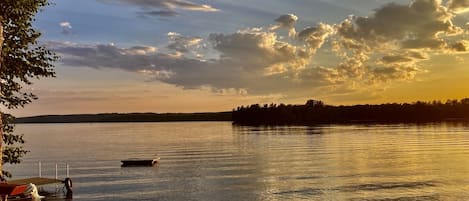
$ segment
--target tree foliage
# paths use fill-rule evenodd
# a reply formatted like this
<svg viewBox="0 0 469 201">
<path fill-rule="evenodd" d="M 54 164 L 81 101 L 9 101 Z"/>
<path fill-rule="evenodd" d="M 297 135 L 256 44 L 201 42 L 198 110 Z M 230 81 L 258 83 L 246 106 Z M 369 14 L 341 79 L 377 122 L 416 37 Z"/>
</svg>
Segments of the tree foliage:
<svg viewBox="0 0 469 201">
<path fill-rule="evenodd" d="M 366 105 L 336 106 L 326 105 L 321 101 L 311 100 L 307 101 L 305 105 L 297 105 L 273 104 L 261 106 L 258 104 L 247 106 L 242 106 L 233 111 L 233 121 L 235 124 L 248 125 L 278 125 L 299 124 L 303 125 L 341 123 L 420 123 L 431 122 L 454 121 L 469 121 L 469 99 L 463 99 L 461 100 L 449 100 L 444 103 L 439 101 L 427 102 L 418 101 L 410 104 L 406 103 L 402 104 L 394 103 L 375 105 Z"/>
<path fill-rule="evenodd" d="M 32 80 L 44 77 L 51 77 L 56 76 L 52 64 L 59 58 L 56 54 L 48 50 L 45 46 L 38 43 L 41 33 L 32 27 L 32 23 L 34 22 L 36 13 L 45 6 L 49 5 L 46 0 L 0 0 L 0 7 L 0 44 L 0 105 L 10 109 L 16 109 L 25 105 L 37 98 L 34 94 L 23 89 L 25 86 L 33 84 Z M 2 160 L 1 164 L 8 163 L 14 164 L 19 163 L 22 156 L 27 153 L 21 145 L 24 141 L 22 135 L 15 135 L 13 132 L 14 126 L 11 124 L 15 117 L 0 112 L 0 132 L 5 146 L 0 146 L 3 150 Z M 0 166 L 0 170 L 4 173 L 2 166 Z M 6 176 L 12 176 L 7 173 Z"/>
<path fill-rule="evenodd" d="M 32 79 L 43 77 L 49 77 L 54 76 L 53 64 L 58 58 L 54 53 L 50 51 L 44 46 L 38 44 L 38 39 L 42 34 L 32 27 L 35 15 L 41 7 L 48 5 L 47 0 L 2 0 L 0 3 L 0 9 L 3 13 L 0 13 L 0 22 L 3 27 L 3 33 L 4 41 L 2 45 L 2 51 L 0 59 L 0 103 L 10 109 L 21 107 L 30 102 L 37 97 L 33 94 L 22 90 L 24 86 L 32 84 Z"/>
<path fill-rule="evenodd" d="M 13 123 L 15 120 L 14 116 L 7 114 L 1 113 L 3 122 L 2 127 L 4 132 L 3 137 L 3 148 L 2 163 L 17 164 L 21 162 L 21 158 L 30 151 L 25 150 L 21 145 L 25 142 L 22 135 L 17 135 L 13 133 L 14 129 L 14 125 Z M 8 177 L 13 176 L 7 171 L 2 170 L 2 175 Z"/>
</svg>

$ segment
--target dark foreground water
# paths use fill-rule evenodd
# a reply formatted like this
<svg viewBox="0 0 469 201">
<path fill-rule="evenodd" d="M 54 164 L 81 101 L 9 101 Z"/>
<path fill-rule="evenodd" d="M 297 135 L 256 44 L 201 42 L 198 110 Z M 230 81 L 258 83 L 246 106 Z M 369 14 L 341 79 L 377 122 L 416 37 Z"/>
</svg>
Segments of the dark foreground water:
<svg viewBox="0 0 469 201">
<path fill-rule="evenodd" d="M 24 133 L 27 141 L 26 148 L 31 151 L 20 165 L 6 167 L 18 178 L 38 175 L 37 162 L 42 160 L 43 176 L 54 177 L 55 164 L 62 168 L 58 176 L 65 176 L 64 163 L 70 163 L 70 174 L 74 182 L 74 200 L 173 200 L 177 201 L 200 200 L 404 200 L 469 200 L 469 126 L 461 124 L 405 125 L 337 125 L 315 127 L 236 127 L 228 123 L 152 123 L 66 124 L 18 125 L 17 132 Z M 151 158 L 157 154 L 162 158 L 159 167 L 149 168 L 120 168 L 120 160 L 130 158 Z"/>
</svg>

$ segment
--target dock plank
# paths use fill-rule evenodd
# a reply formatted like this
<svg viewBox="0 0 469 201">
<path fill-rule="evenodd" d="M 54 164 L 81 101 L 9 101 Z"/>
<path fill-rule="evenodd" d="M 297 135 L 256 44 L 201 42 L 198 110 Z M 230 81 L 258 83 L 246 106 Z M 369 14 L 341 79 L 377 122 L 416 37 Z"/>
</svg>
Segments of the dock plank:
<svg viewBox="0 0 469 201">
<path fill-rule="evenodd" d="M 12 180 L 7 181 L 8 184 L 18 184 L 16 185 L 27 184 L 32 183 L 36 185 L 45 185 L 50 184 L 61 183 L 64 181 L 57 179 L 45 178 L 39 177 L 36 177 L 32 178 L 26 178 L 22 179 Z"/>
</svg>

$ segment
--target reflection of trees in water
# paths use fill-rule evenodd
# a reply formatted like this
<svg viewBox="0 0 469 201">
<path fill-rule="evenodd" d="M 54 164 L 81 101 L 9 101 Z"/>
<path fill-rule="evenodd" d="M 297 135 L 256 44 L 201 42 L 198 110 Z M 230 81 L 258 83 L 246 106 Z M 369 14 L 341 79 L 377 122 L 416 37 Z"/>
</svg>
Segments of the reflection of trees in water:
<svg viewBox="0 0 469 201">
<path fill-rule="evenodd" d="M 277 126 L 273 125 L 264 125 L 250 126 L 246 126 L 234 124 L 233 127 L 233 132 L 236 134 L 246 134 L 251 135 L 249 134 L 262 135 L 319 135 L 324 133 L 323 128 L 318 126 L 306 126 L 294 125 L 296 126 L 288 125 Z"/>
</svg>

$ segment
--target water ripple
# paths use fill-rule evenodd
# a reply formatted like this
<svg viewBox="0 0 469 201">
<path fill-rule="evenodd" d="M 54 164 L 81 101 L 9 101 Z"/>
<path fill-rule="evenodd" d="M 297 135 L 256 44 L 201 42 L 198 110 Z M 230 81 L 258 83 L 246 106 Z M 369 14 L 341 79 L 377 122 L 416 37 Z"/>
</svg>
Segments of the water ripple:
<svg viewBox="0 0 469 201">
<path fill-rule="evenodd" d="M 14 167 L 4 166 L 18 178 L 37 176 L 37 161 L 43 161 L 43 175 L 54 175 L 54 163 L 60 163 L 60 168 L 67 162 L 71 167 L 70 172 L 74 182 L 74 200 L 173 200 L 177 201 L 196 200 L 342 200 L 387 201 L 452 200 L 469 200 L 469 169 L 469 128 L 465 125 L 440 124 L 418 125 L 331 125 L 316 127 L 290 126 L 282 127 L 236 127 L 229 123 L 197 122 L 193 123 L 140 123 L 118 124 L 86 124 L 18 125 L 18 132 L 24 133 L 27 141 L 26 148 L 31 151 L 23 163 Z M 152 158 L 157 154 L 161 159 L 159 166 L 151 168 L 120 168 L 120 160 L 128 158 Z M 59 170 L 59 176 L 64 175 L 64 170 Z"/>
</svg>

